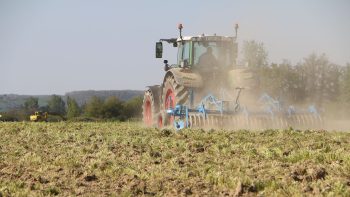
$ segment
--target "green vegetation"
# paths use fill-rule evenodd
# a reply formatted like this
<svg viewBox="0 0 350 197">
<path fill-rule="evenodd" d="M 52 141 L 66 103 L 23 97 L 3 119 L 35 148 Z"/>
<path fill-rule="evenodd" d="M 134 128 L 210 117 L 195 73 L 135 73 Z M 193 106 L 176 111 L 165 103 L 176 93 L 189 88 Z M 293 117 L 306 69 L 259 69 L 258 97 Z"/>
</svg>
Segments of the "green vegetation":
<svg viewBox="0 0 350 197">
<path fill-rule="evenodd" d="M 51 98 L 48 103 L 48 112 L 53 113 L 51 114 L 65 115 L 66 112 L 65 103 L 61 97 L 57 95 L 52 95 Z"/>
<path fill-rule="evenodd" d="M 106 120 L 116 120 L 125 121 L 126 119 L 137 118 L 141 118 L 142 106 L 142 97 L 136 97 L 126 102 L 121 102 L 117 97 L 111 96 L 113 97 L 109 97 L 104 101 L 97 97 L 92 97 L 84 107 L 82 108 L 83 112 L 83 117 Z"/>
<path fill-rule="evenodd" d="M 135 196 L 139 195 L 152 196 L 196 195 L 201 196 L 247 195 L 276 196 L 350 196 L 350 132 L 340 132 L 283 130 L 250 131 L 200 130 L 185 130 L 178 132 L 166 129 L 161 130 L 149 128 L 144 128 L 136 123 L 72 123 L 68 122 L 52 123 L 37 123 L 23 122 L 21 123 L 0 123 L 0 196 L 37 196 L 50 195 L 73 196 L 79 195 L 90 196 L 110 195 L 115 196 Z"/>
<path fill-rule="evenodd" d="M 77 117 L 79 116 L 81 112 L 79 111 L 81 111 L 76 101 L 73 99 L 69 97 L 67 97 L 67 117 L 68 119 L 72 119 Z"/>
<path fill-rule="evenodd" d="M 39 108 L 38 99 L 38 98 L 33 97 L 29 97 L 24 103 L 24 109 L 29 111 L 32 110 L 37 110 Z"/>
<path fill-rule="evenodd" d="M 59 95 L 62 99 L 66 101 L 68 97 L 69 97 L 75 100 L 79 106 L 84 105 L 91 97 L 96 96 L 104 100 L 110 96 L 114 96 L 118 98 L 123 101 L 127 101 L 132 98 L 143 95 L 143 90 L 101 90 L 97 91 L 91 90 L 86 91 L 77 91 L 69 92 L 64 95 Z M 0 94 L 0 112 L 6 112 L 19 109 L 24 106 L 26 101 L 31 97 L 38 99 L 38 106 L 41 107 L 47 106 L 49 101 L 52 97 L 52 95 L 28 95 L 6 94 Z"/>
<path fill-rule="evenodd" d="M 142 111 L 142 97 L 138 96 L 131 99 L 127 101 L 120 101 L 117 97 L 113 96 L 108 97 L 104 100 L 96 96 L 91 97 L 86 104 L 80 107 L 75 99 L 67 96 L 67 105 L 61 97 L 56 95 L 52 95 L 48 102 L 48 105 L 43 106 L 39 107 L 38 102 L 38 98 L 32 97 L 27 98 L 24 106 L 19 109 L 7 112 L 2 113 L 4 116 L 0 118 L 0 121 L 16 121 L 29 120 L 29 115 L 34 113 L 36 111 L 48 112 L 49 116 L 48 117 L 48 122 L 55 122 L 65 120 L 80 121 L 103 120 L 115 120 L 124 121 L 130 119 L 140 119 Z"/>
</svg>

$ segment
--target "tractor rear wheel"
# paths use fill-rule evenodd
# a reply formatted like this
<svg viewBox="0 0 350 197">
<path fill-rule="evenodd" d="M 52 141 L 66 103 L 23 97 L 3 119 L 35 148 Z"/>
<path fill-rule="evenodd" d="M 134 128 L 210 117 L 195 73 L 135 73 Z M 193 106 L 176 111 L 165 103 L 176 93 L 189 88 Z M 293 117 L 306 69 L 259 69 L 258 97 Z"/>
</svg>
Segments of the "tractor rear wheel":
<svg viewBox="0 0 350 197">
<path fill-rule="evenodd" d="M 177 83 L 174 77 L 174 76 L 171 75 L 167 77 L 166 78 L 163 85 L 162 98 L 162 107 L 164 114 L 162 120 L 162 124 L 165 126 L 173 124 L 174 118 L 166 114 L 166 110 L 170 108 L 174 109 L 176 105 L 184 105 L 188 100 L 189 93 L 188 88 L 184 87 L 184 86 Z"/>
<path fill-rule="evenodd" d="M 157 126 L 159 110 L 159 99 L 157 98 L 159 95 L 158 91 L 154 90 L 152 92 L 151 88 L 146 91 L 145 92 L 143 100 L 143 105 L 142 107 L 143 111 L 142 116 L 143 114 L 143 122 L 147 127 Z"/>
</svg>

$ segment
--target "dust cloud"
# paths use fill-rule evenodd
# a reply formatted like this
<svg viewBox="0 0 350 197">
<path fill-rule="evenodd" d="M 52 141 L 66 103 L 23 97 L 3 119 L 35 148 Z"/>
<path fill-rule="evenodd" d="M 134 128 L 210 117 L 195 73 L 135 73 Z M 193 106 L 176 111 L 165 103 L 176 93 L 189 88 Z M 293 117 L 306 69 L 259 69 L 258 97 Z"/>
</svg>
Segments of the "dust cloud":
<svg viewBox="0 0 350 197">
<path fill-rule="evenodd" d="M 271 96 L 271 100 L 262 101 L 261 97 L 262 91 L 258 90 L 257 84 L 254 84 L 253 75 L 249 69 L 241 67 L 228 71 L 212 73 L 206 75 L 201 75 L 204 83 L 203 88 L 197 90 L 194 103 L 200 103 L 202 98 L 209 94 L 213 94 L 218 100 L 229 103 L 231 107 L 225 106 L 225 109 L 232 111 L 231 115 L 223 114 L 208 114 L 206 119 L 199 115 L 190 115 L 191 127 L 210 128 L 243 129 L 256 129 L 260 130 L 271 129 L 300 129 L 338 131 L 350 131 L 350 118 L 345 116 L 347 113 L 342 109 L 337 108 L 331 109 L 317 109 L 319 115 L 315 115 L 308 109 L 310 102 L 289 103 L 285 105 L 281 103 L 273 103 L 278 101 Z M 210 110 L 218 110 L 217 105 L 209 102 L 204 104 Z M 289 106 L 293 105 L 295 109 L 295 113 L 288 114 Z M 269 113 L 267 109 L 268 107 L 274 112 Z M 342 115 L 336 114 L 342 111 Z M 272 108 L 277 106 L 280 108 Z M 237 108 L 231 106 L 238 106 Z"/>
</svg>

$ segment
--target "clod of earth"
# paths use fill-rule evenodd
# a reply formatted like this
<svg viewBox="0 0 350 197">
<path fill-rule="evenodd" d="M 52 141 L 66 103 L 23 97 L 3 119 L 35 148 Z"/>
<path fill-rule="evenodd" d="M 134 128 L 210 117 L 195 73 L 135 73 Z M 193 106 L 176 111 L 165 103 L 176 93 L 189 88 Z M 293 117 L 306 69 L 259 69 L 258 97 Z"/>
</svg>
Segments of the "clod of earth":
<svg viewBox="0 0 350 197">
<path fill-rule="evenodd" d="M 326 170 L 323 168 L 317 168 L 315 169 L 311 169 L 310 173 L 312 177 L 313 180 L 324 179 L 327 174 Z"/>
<path fill-rule="evenodd" d="M 238 182 L 235 192 L 234 196 L 241 196 L 243 193 L 243 184 L 240 182 Z"/>
<path fill-rule="evenodd" d="M 162 129 L 161 131 L 161 135 L 165 137 L 169 137 L 172 133 L 173 132 L 169 129 Z"/>
<path fill-rule="evenodd" d="M 312 192 L 313 190 L 314 189 L 310 186 L 308 185 L 302 190 L 305 192 Z"/>
<path fill-rule="evenodd" d="M 88 182 L 95 181 L 99 178 L 95 177 L 97 176 L 93 174 L 94 175 L 88 175 L 84 177 L 84 180 Z"/>
<path fill-rule="evenodd" d="M 155 151 L 151 151 L 150 154 L 151 157 L 153 157 L 157 158 L 162 156 L 160 152 Z"/>
<path fill-rule="evenodd" d="M 320 179 L 325 179 L 325 177 L 327 174 L 326 170 L 324 168 L 320 167 L 311 168 L 307 169 L 302 167 L 298 167 L 292 171 L 290 177 L 295 181 L 299 181 L 297 182 L 304 181 L 310 182 L 312 181 L 316 181 Z"/>
<path fill-rule="evenodd" d="M 38 180 L 40 183 L 45 184 L 49 183 L 49 181 L 45 178 L 40 176 L 39 175 Z"/>
<path fill-rule="evenodd" d="M 191 188 L 186 188 L 184 191 L 185 195 L 192 195 L 193 194 Z"/>
</svg>

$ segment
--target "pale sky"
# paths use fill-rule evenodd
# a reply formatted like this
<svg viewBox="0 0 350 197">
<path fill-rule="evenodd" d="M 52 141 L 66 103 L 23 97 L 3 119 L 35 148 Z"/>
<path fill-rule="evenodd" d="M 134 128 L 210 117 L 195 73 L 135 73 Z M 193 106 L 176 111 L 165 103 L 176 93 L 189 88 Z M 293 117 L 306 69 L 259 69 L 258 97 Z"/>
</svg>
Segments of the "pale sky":
<svg viewBox="0 0 350 197">
<path fill-rule="evenodd" d="M 343 65 L 350 61 L 350 0 L 291 0 L 287 1 L 273 0 L 224 0 L 220 1 L 188 0 L 167 1 L 155 0 L 146 1 L 90 0 L 0 0 L 0 94 L 61 94 L 75 90 L 107 90 L 130 89 L 142 90 L 148 85 L 160 84 L 164 73 L 162 59 L 155 59 L 155 42 L 162 38 L 178 37 L 177 23 L 184 23 L 184 35 L 214 34 L 221 35 L 234 35 L 234 24 L 239 22 L 239 44 L 244 40 L 255 40 L 264 43 L 269 54 L 269 62 L 280 63 L 284 58 L 294 63 L 299 62 L 305 57 L 314 52 L 319 54 L 325 53 L 332 62 Z M 176 58 L 176 51 L 170 47 L 166 47 L 163 57 L 173 64 Z"/>
</svg>

